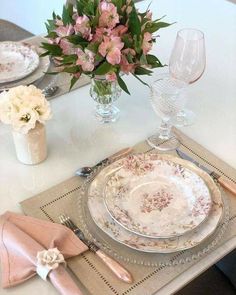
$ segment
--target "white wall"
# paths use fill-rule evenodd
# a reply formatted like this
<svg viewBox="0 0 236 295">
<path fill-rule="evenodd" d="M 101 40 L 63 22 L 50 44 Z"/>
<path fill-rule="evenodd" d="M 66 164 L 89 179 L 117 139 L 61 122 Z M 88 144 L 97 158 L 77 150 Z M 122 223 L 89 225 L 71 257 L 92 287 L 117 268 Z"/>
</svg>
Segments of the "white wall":
<svg viewBox="0 0 236 295">
<path fill-rule="evenodd" d="M 16 24 L 37 35 L 46 32 L 44 23 L 47 19 L 51 17 L 53 10 L 57 13 L 61 15 L 63 3 L 66 1 L 64 0 L 0 0 L 0 19 L 8 20 Z"/>
</svg>

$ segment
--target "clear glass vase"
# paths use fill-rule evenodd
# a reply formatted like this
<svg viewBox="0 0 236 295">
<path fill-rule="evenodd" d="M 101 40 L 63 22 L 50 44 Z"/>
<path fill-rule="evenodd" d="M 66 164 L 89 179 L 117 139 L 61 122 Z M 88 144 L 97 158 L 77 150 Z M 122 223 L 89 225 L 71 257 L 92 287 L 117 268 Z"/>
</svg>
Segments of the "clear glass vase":
<svg viewBox="0 0 236 295">
<path fill-rule="evenodd" d="M 96 104 L 96 108 L 95 113 L 96 117 L 100 122 L 105 123 L 114 122 L 119 118 L 119 114 L 120 112 L 118 108 L 114 106 L 114 102 L 120 97 L 121 93 L 121 89 L 118 84 L 117 81 L 107 81 L 104 76 L 97 76 L 93 78 L 92 77 L 91 84 L 90 93 L 91 97 L 95 100 Z"/>
</svg>

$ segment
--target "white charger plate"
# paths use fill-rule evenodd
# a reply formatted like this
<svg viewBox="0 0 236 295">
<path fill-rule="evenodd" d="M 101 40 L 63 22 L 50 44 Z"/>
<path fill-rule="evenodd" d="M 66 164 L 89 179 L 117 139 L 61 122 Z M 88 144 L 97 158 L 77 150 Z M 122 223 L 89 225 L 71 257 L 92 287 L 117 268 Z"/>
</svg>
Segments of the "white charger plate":
<svg viewBox="0 0 236 295">
<path fill-rule="evenodd" d="M 156 157 L 163 159 L 168 159 L 182 165 L 199 175 L 205 182 L 208 187 L 212 200 L 212 206 L 208 218 L 199 226 L 183 235 L 172 238 L 168 238 L 156 239 L 144 237 L 131 232 L 127 230 L 115 221 L 108 212 L 104 203 L 103 192 L 108 177 L 118 169 L 119 169 L 122 160 L 117 161 L 106 167 L 95 177 L 90 186 L 88 192 L 88 208 L 92 218 L 96 225 L 105 233 L 113 239 L 122 244 L 139 251 L 153 253 L 170 253 L 188 249 L 198 245 L 211 235 L 216 229 L 223 215 L 223 211 L 224 207 L 221 195 L 221 193 L 212 178 L 206 173 L 189 162 L 172 156 L 164 155 L 157 155 Z"/>
<path fill-rule="evenodd" d="M 39 57 L 37 53 L 29 46 L 23 43 L 14 42 L 8 41 L 0 42 L 0 83 L 12 82 L 23 78 L 27 76 L 33 72 L 39 65 Z"/>
<path fill-rule="evenodd" d="M 182 235 L 194 229 L 198 226 L 207 218 L 210 211 L 212 202 L 208 188 L 203 179 L 193 171 L 182 165 L 171 160 L 158 157 L 154 154 L 140 154 L 129 156 L 123 159 L 118 168 L 108 179 L 104 189 L 104 199 L 107 209 L 116 222 L 127 229 L 135 233 L 146 237 L 155 238 L 169 238 Z"/>
</svg>

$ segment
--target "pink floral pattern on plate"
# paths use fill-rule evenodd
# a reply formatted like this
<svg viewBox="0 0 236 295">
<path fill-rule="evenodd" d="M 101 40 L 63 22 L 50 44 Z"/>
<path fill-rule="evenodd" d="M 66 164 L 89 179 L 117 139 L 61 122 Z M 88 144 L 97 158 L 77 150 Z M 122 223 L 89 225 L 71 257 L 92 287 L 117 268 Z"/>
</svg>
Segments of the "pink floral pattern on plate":
<svg viewBox="0 0 236 295">
<path fill-rule="evenodd" d="M 141 212 L 148 213 L 152 212 L 153 210 L 157 210 L 161 211 L 165 208 L 167 208 L 173 198 L 173 195 L 168 193 L 163 190 L 151 194 L 147 193 L 144 193 L 143 196 L 143 201 L 141 207 L 140 206 Z"/>
<path fill-rule="evenodd" d="M 123 168 L 127 171 L 131 172 L 134 175 L 145 175 L 146 173 L 154 170 L 154 166 L 153 164 L 145 154 L 142 154 L 138 155 L 130 155 L 124 159 L 123 164 Z"/>
<path fill-rule="evenodd" d="M 109 176 L 104 189 L 104 200 L 108 211 L 116 221 L 127 229 L 137 234 L 152 238 L 164 238 L 178 236 L 192 230 L 201 224 L 207 217 L 211 208 L 211 197 L 208 189 L 205 183 L 197 174 L 180 164 L 170 160 L 159 157 L 153 154 L 139 154 L 126 157 L 121 161 L 116 171 Z"/>
<path fill-rule="evenodd" d="M 102 170 L 95 178 L 91 184 L 89 189 L 88 206 L 91 215 L 94 221 L 100 229 L 113 239 L 120 243 L 137 250 L 145 252 L 160 253 L 169 253 L 189 249 L 199 244 L 214 232 L 222 217 L 223 211 L 223 204 L 221 194 L 218 188 L 210 176 L 198 168 L 181 159 L 170 156 L 160 156 L 154 155 L 155 159 L 159 158 L 173 161 L 195 172 L 203 179 L 209 188 L 212 199 L 212 207 L 210 211 L 208 219 L 194 230 L 187 233 L 181 236 L 170 238 L 156 239 L 144 237 L 131 232 L 127 230 L 116 222 L 114 220 L 108 212 L 105 206 L 102 194 L 106 183 L 106 179 L 113 173 L 122 162 L 120 160 L 113 163 Z"/>
</svg>

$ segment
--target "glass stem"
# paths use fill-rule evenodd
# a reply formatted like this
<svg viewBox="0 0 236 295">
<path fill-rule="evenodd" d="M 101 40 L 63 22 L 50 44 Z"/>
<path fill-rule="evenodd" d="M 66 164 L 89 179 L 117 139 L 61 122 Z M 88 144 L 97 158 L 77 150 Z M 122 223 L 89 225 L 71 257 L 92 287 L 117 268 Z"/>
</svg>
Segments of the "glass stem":
<svg viewBox="0 0 236 295">
<path fill-rule="evenodd" d="M 159 138 L 163 140 L 168 140 L 170 138 L 170 134 L 171 128 L 172 127 L 168 119 L 168 121 L 164 120 L 162 120 L 161 124 L 159 128 Z"/>
</svg>

